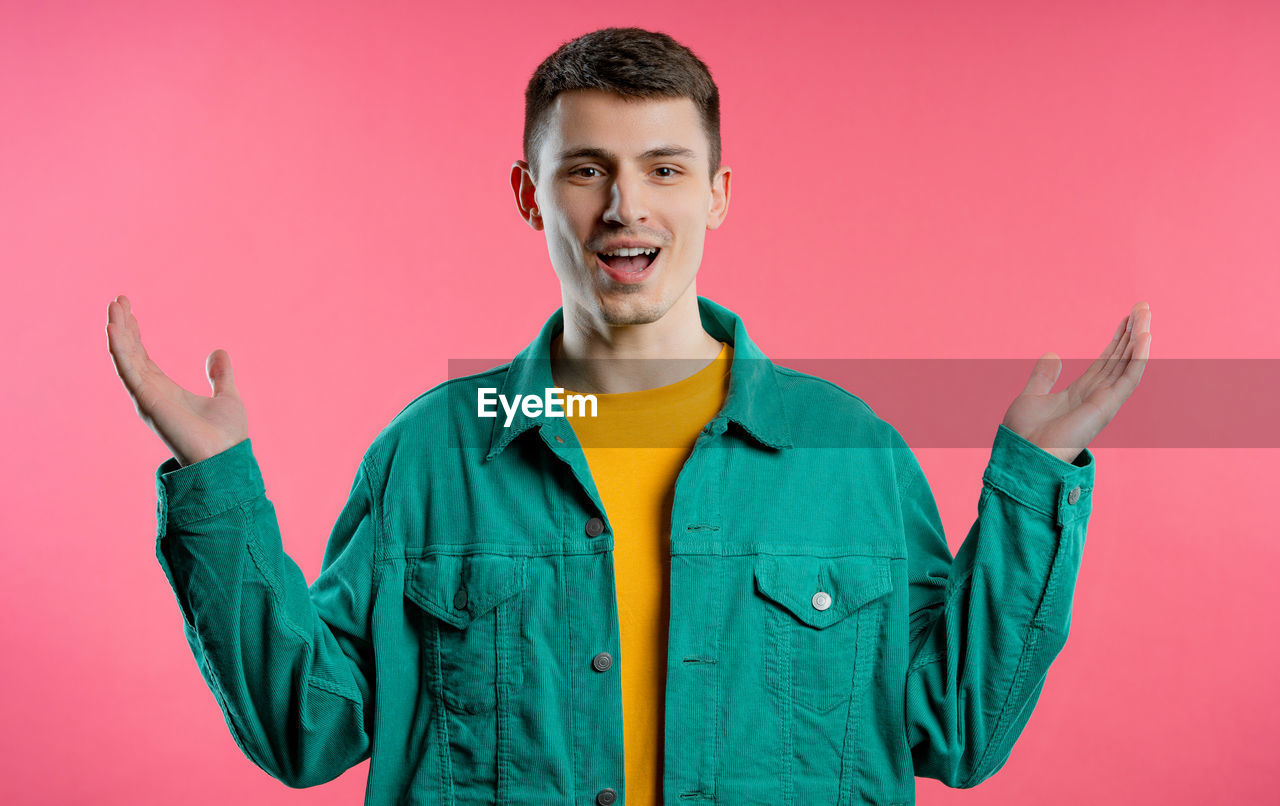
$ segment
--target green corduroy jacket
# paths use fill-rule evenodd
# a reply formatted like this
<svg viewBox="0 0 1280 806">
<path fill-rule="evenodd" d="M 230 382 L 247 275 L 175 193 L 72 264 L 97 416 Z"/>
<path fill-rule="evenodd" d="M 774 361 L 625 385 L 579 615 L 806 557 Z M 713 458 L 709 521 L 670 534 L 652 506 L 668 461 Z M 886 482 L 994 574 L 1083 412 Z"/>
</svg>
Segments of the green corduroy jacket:
<svg viewBox="0 0 1280 806">
<path fill-rule="evenodd" d="M 477 389 L 541 395 L 552 383 L 549 344 L 564 322 L 557 309 L 531 344 L 508 365 L 444 382 L 412 401 L 379 433 L 361 460 L 312 585 L 283 550 L 278 523 L 249 440 L 185 468 L 170 458 L 157 468 L 157 556 L 177 598 L 189 645 L 240 749 L 257 765 L 292 788 L 323 784 L 370 757 L 366 804 L 626 804 L 618 614 L 612 551 L 616 538 L 569 420 L 516 414 L 511 423 L 477 416 Z M 1092 498 L 1095 459 L 1087 449 L 1068 464 L 999 424 L 977 504 L 978 518 L 953 558 L 927 479 L 903 437 L 860 399 L 827 380 L 773 364 L 751 340 L 735 313 L 699 296 L 703 328 L 734 347 L 727 402 L 701 432 L 676 481 L 670 521 L 670 617 L 664 729 L 664 800 L 672 805 L 914 804 L 914 775 L 971 788 L 1002 768 L 1039 698 L 1049 667 L 1065 644 Z"/>
</svg>

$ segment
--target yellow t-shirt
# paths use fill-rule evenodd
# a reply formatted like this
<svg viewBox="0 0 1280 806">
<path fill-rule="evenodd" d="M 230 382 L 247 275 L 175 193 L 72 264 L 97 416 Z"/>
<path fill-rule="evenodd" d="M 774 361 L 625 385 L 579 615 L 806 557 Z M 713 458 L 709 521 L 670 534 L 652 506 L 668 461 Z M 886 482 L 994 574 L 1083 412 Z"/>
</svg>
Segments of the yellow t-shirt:
<svg viewBox="0 0 1280 806">
<path fill-rule="evenodd" d="M 662 793 L 663 737 L 669 611 L 670 521 L 675 481 L 701 429 L 722 409 L 727 390 L 733 348 L 722 342 L 721 352 L 711 364 L 682 381 L 662 387 L 628 393 L 598 394 L 595 418 L 575 416 L 568 418 L 581 445 L 615 537 L 614 558 L 620 633 L 620 658 L 614 659 L 622 690 L 626 801 L 631 806 L 660 806 Z"/>
</svg>

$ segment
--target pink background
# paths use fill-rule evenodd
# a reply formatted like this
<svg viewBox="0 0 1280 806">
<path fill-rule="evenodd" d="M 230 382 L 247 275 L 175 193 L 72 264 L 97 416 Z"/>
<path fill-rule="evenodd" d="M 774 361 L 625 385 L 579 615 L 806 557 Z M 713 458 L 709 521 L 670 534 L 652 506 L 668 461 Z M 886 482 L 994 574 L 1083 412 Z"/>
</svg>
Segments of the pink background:
<svg viewBox="0 0 1280 806">
<path fill-rule="evenodd" d="M 0 2 L 0 252 L 6 296 L 1 328 L 7 430 L 0 563 L 3 803 L 358 803 L 368 762 L 315 791 L 287 790 L 240 754 L 183 638 L 180 612 L 154 555 L 155 469 L 169 454 L 137 417 L 106 353 L 106 303 L 119 293 L 131 296 L 150 355 L 182 385 L 208 394 L 203 359 L 217 346 L 229 350 L 286 549 L 312 580 L 363 449 L 410 399 L 445 378 L 449 357 L 511 357 L 560 302 L 544 239 L 518 218 L 506 177 L 519 152 L 525 80 L 560 42 L 604 25 L 639 25 L 669 32 L 708 62 L 722 90 L 725 163 L 734 168 L 730 217 L 709 239 L 697 290 L 739 312 L 765 352 L 776 357 L 1003 357 L 1094 357 L 1135 300 L 1152 304 L 1154 374 L 1160 358 L 1276 357 L 1280 254 L 1280 6 L 1270 2 L 1169 3 L 653 3 L 627 14 L 576 3 L 4 3 Z M 1276 600 L 1275 455 L 1274 450 L 1098 449 L 1097 494 L 1069 641 L 1005 770 L 968 793 L 919 780 L 919 803 L 1021 804 L 1266 802 L 1274 798 L 1274 748 L 1280 739 Z M 920 449 L 955 550 L 973 518 L 987 449 Z"/>
</svg>

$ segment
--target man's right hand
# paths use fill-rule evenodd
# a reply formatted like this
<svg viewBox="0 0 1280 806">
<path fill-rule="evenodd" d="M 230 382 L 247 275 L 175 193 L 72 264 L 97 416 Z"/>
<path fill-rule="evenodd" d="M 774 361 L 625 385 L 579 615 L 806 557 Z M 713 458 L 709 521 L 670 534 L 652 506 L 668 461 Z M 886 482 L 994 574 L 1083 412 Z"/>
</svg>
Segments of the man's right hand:
<svg viewBox="0 0 1280 806">
<path fill-rule="evenodd" d="M 128 298 L 122 295 L 109 303 L 106 329 L 109 351 L 119 377 L 132 398 L 137 412 L 147 426 L 159 436 L 181 466 L 186 466 L 213 456 L 248 438 L 246 410 L 236 390 L 229 356 L 225 350 L 216 349 L 206 359 L 206 373 L 213 391 L 212 398 L 189 393 L 169 378 L 147 354 L 141 342 L 139 324 L 131 311 Z"/>
</svg>

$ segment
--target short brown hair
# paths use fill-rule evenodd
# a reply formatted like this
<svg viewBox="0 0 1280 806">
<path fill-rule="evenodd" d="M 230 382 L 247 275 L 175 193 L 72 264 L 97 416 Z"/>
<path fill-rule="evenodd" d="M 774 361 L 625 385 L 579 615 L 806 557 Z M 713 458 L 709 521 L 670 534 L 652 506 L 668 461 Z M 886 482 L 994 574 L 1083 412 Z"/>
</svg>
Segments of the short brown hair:
<svg viewBox="0 0 1280 806">
<path fill-rule="evenodd" d="M 578 89 L 597 89 L 612 92 L 626 98 L 688 98 L 697 105 L 709 143 L 709 179 L 720 169 L 721 152 L 719 92 L 707 66 L 689 49 L 666 34 L 633 27 L 623 28 L 610 27 L 585 34 L 563 44 L 540 64 L 530 79 L 525 92 L 524 153 L 532 174 L 537 177 L 537 150 L 546 126 L 547 111 L 561 92 Z"/>
</svg>

